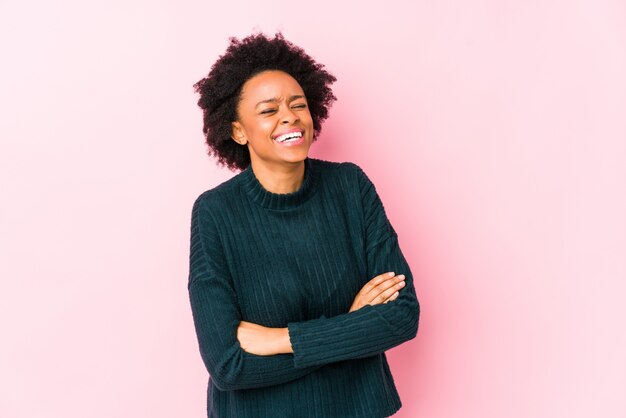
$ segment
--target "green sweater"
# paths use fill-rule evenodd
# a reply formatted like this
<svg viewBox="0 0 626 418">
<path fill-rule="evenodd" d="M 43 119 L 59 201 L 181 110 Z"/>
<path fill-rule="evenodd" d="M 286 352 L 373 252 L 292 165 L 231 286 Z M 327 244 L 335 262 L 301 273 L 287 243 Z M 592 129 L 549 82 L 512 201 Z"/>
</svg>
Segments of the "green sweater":
<svg viewBox="0 0 626 418">
<path fill-rule="evenodd" d="M 416 336 L 420 310 L 410 269 L 399 247 L 397 235 L 389 221 L 373 184 L 358 165 L 348 162 L 339 163 L 310 158 L 305 159 L 304 181 L 296 192 L 285 194 L 268 192 L 257 179 L 251 167 L 199 196 L 193 206 L 191 224 L 190 269 L 188 287 L 192 312 L 202 358 L 209 373 L 207 409 L 209 418 L 378 418 L 390 416 L 402 406 L 384 352 Z M 236 332 L 240 319 L 269 327 L 287 327 L 294 353 L 259 357 L 244 351 L 237 340 Z M 388 271 L 406 275 L 406 285 L 395 300 L 386 304 L 367 305 L 354 312 L 348 312 L 356 294 L 372 278 Z"/>
</svg>

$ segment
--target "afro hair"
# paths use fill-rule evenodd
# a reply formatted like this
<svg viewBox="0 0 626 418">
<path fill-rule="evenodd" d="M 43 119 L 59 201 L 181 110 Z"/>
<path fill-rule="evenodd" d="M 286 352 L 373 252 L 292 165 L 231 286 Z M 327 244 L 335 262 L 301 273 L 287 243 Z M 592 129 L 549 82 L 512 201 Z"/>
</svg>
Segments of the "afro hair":
<svg viewBox="0 0 626 418">
<path fill-rule="evenodd" d="M 213 65 L 208 75 L 193 86 L 200 95 L 198 105 L 203 111 L 203 131 L 208 149 L 208 155 L 217 157 L 219 165 L 226 166 L 232 171 L 246 169 L 250 163 L 250 156 L 247 146 L 240 145 L 231 138 L 231 123 L 237 120 L 237 109 L 243 84 L 253 76 L 267 70 L 280 70 L 292 76 L 300 85 L 304 91 L 312 118 L 314 127 L 313 140 L 316 140 L 321 130 L 322 123 L 328 116 L 329 108 L 336 99 L 330 87 L 336 81 L 335 77 L 324 69 L 324 65 L 316 62 L 301 48 L 284 39 L 283 34 L 279 32 L 272 39 L 263 34 L 254 34 L 240 40 L 233 37 L 229 38 L 230 44 L 226 51 Z"/>
</svg>

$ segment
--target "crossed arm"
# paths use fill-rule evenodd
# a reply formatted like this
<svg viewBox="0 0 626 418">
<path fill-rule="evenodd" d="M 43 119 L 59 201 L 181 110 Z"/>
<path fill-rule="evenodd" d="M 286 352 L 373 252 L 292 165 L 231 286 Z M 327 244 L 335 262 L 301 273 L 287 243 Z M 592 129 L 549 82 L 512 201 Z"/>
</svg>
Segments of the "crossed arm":
<svg viewBox="0 0 626 418">
<path fill-rule="evenodd" d="M 264 356 L 279 354 L 289 354 L 293 353 L 293 349 L 289 335 L 288 328 L 272 328 L 245 321 L 241 321 L 237 330 L 237 338 L 243 350 L 249 353 Z M 388 272 L 375 277 L 366 284 L 357 294 L 349 311 L 350 312 L 356 311 L 366 305 L 374 305 L 391 302 L 399 296 L 399 292 L 405 285 L 405 275 L 401 274 L 397 275 L 393 272 Z"/>
</svg>

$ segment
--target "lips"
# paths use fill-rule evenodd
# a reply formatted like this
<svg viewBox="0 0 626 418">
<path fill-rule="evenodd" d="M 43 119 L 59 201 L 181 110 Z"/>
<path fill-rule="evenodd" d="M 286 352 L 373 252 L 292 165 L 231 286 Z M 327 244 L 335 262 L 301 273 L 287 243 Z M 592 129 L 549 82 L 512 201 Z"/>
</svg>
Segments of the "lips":
<svg viewBox="0 0 626 418">
<path fill-rule="evenodd" d="M 278 142 L 283 142 L 291 140 L 296 140 L 302 137 L 304 132 L 303 130 L 299 129 L 293 129 L 273 136 L 273 139 Z"/>
</svg>

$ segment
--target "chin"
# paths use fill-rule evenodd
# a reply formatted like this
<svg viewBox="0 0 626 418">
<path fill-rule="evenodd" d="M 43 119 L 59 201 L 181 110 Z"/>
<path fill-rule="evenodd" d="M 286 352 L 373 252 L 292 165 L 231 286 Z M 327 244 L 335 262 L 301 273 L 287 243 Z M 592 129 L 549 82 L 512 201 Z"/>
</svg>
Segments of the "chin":
<svg viewBox="0 0 626 418">
<path fill-rule="evenodd" d="M 308 157 L 309 149 L 309 148 L 305 149 L 294 150 L 291 152 L 287 152 L 280 154 L 280 158 L 286 161 L 293 162 L 299 162 L 303 161 Z"/>
<path fill-rule="evenodd" d="M 283 156 L 282 160 L 289 163 L 298 163 L 302 162 L 308 157 L 308 153 L 305 153 L 301 155 Z"/>
</svg>

